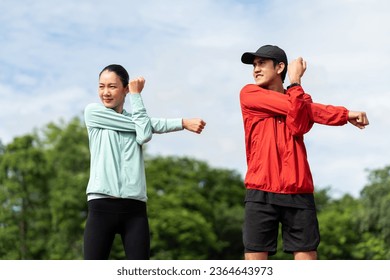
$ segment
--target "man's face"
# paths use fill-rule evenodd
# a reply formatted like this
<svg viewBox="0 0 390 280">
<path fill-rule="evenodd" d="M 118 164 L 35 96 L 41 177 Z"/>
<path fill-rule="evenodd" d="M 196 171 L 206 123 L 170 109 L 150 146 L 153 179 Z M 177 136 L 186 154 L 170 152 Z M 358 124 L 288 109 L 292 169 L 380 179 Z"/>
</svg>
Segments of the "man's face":
<svg viewBox="0 0 390 280">
<path fill-rule="evenodd" d="M 274 64 L 273 60 L 267 58 L 255 57 L 254 61 L 253 62 L 253 75 L 255 82 L 255 84 L 264 88 L 268 88 L 276 82 L 280 82 L 277 80 L 280 79 L 280 65 L 274 66 Z"/>
<path fill-rule="evenodd" d="M 99 78 L 99 96 L 104 106 L 108 108 L 114 109 L 117 113 L 122 113 L 123 107 L 125 100 L 126 95 L 128 92 L 128 87 L 124 87 L 118 75 L 114 72 L 109 71 L 105 70 L 107 71 L 102 72 Z"/>
</svg>

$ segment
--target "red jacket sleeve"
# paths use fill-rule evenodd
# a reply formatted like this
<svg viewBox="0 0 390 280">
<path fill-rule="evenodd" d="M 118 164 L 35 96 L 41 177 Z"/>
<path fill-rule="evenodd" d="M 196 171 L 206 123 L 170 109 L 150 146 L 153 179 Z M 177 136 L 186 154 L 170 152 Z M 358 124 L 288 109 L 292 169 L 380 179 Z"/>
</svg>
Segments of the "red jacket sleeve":
<svg viewBox="0 0 390 280">
<path fill-rule="evenodd" d="M 301 86 L 296 86 L 287 90 L 286 93 L 289 97 L 290 104 L 289 111 L 286 118 L 286 124 L 294 136 L 300 136 L 310 131 L 313 126 L 314 122 L 312 118 L 310 118 L 311 115 L 307 105 L 312 103 L 312 99 L 311 96 L 305 93 Z"/>
<path fill-rule="evenodd" d="M 302 86 L 296 86 L 287 90 L 286 94 L 264 89 L 254 84 L 250 84 L 243 87 L 240 93 L 240 99 L 241 107 L 243 112 L 261 118 L 265 118 L 279 116 L 285 116 L 287 125 L 293 135 L 302 135 L 308 132 L 312 127 L 314 123 L 336 126 L 346 124 L 348 120 L 348 111 L 345 107 L 339 106 L 326 105 L 318 103 L 313 103 L 310 95 L 304 92 Z"/>
<path fill-rule="evenodd" d="M 340 106 L 326 105 L 318 103 L 314 103 L 310 100 L 305 99 L 305 94 L 301 86 L 295 86 L 286 91 L 290 97 L 291 105 L 289 115 L 291 116 L 290 121 L 293 128 L 295 124 L 296 125 L 301 127 L 295 127 L 296 130 L 301 132 L 306 130 L 310 127 L 315 123 L 326 125 L 337 126 L 343 125 L 347 123 L 348 119 L 348 110 L 344 107 Z M 309 120 L 309 123 L 305 123 L 305 121 Z"/>
<path fill-rule="evenodd" d="M 278 92 L 273 91 L 264 89 L 254 84 L 250 84 L 243 87 L 240 93 L 240 98 L 241 108 L 245 113 L 261 118 L 266 118 L 278 116 L 286 116 L 289 109 L 289 101 L 287 96 Z"/>
<path fill-rule="evenodd" d="M 334 126 L 338 126 L 345 125 L 348 121 L 348 109 L 341 106 L 325 105 L 317 103 L 312 103 L 310 104 L 306 104 L 311 118 L 315 123 L 326 125 Z"/>
<path fill-rule="evenodd" d="M 308 132 L 313 127 L 313 121 L 311 121 L 309 112 L 303 113 L 303 111 L 307 111 L 306 103 L 311 103 L 312 101 L 310 95 L 306 94 L 301 87 L 294 87 L 289 90 L 288 94 L 284 94 L 269 90 L 264 89 L 254 84 L 246 85 L 241 91 L 240 98 L 241 106 L 243 113 L 262 118 L 266 118 L 278 116 L 284 116 L 286 119 L 286 124 L 293 135 L 302 135 Z"/>
</svg>

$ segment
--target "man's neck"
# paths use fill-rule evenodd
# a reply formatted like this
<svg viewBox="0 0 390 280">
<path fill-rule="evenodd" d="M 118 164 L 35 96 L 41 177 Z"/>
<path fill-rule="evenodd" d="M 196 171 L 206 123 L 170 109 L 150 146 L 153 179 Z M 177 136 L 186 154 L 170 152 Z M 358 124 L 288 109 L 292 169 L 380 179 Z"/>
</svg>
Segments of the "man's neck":
<svg viewBox="0 0 390 280">
<path fill-rule="evenodd" d="M 278 84 L 273 84 L 267 87 L 268 90 L 276 91 L 277 92 L 284 93 L 284 91 L 285 91 L 282 83 Z"/>
</svg>

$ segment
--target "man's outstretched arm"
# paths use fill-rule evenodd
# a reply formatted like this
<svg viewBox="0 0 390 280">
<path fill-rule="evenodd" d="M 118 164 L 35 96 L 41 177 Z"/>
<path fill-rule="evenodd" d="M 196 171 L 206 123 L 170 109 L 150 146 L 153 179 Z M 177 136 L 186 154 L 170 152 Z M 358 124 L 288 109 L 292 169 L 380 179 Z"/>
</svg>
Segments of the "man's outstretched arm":
<svg viewBox="0 0 390 280">
<path fill-rule="evenodd" d="M 348 122 L 357 127 L 361 129 L 365 128 L 369 123 L 366 113 L 361 111 L 350 111 L 343 107 L 339 106 L 325 105 L 317 103 L 313 103 L 307 100 L 304 100 L 303 95 L 292 95 L 291 100 L 293 104 L 292 108 L 299 109 L 300 113 L 304 113 L 305 109 L 302 109 L 302 102 L 305 102 L 308 110 L 309 119 L 316 123 L 327 125 L 342 125 Z M 306 62 L 300 57 L 291 62 L 288 68 L 288 73 L 291 84 L 301 84 L 301 78 L 306 70 L 307 66 Z"/>
</svg>

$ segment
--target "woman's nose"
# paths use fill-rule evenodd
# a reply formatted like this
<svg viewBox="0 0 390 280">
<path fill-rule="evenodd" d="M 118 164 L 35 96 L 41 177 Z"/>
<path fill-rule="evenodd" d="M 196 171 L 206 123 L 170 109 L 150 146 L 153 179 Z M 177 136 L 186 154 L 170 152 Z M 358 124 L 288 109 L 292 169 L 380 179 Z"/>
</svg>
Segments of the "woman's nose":
<svg viewBox="0 0 390 280">
<path fill-rule="evenodd" d="M 103 95 L 105 96 L 110 95 L 110 92 L 108 88 L 105 88 L 103 91 Z"/>
</svg>

